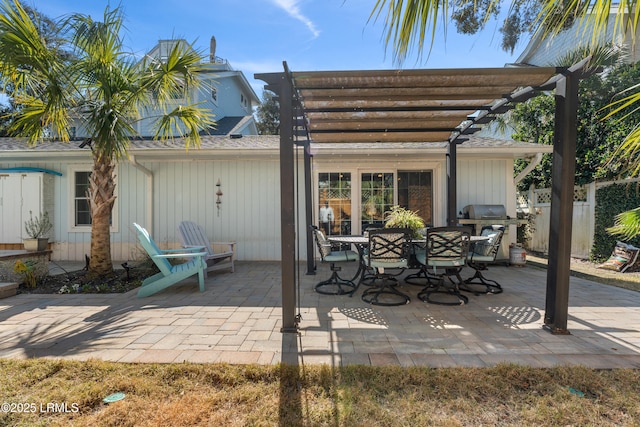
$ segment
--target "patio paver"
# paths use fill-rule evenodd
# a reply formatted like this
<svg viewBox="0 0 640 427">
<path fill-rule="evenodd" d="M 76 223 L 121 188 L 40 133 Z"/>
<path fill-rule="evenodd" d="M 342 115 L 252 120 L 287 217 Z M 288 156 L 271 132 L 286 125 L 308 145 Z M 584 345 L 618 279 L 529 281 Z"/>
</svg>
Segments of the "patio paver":
<svg viewBox="0 0 640 427">
<path fill-rule="evenodd" d="M 80 360 L 95 358 L 119 362 L 201 363 L 272 364 L 283 362 L 292 363 L 343 365 L 353 364 L 440 367 L 458 366 L 481 367 L 506 362 L 538 367 L 578 364 L 596 368 L 640 367 L 640 293 L 571 277 L 568 335 L 553 335 L 542 329 L 544 312 L 546 271 L 532 266 L 520 267 L 492 266 L 487 275 L 498 280 L 505 289 L 504 294 L 471 296 L 468 305 L 452 307 L 426 304 L 415 298 L 420 286 L 402 285 L 402 291 L 412 296 L 411 304 L 395 307 L 379 307 L 366 304 L 358 297 L 318 295 L 312 286 L 330 274 L 328 267 L 320 263 L 317 276 L 300 274 L 300 322 L 298 334 L 281 334 L 281 309 L 280 264 L 275 262 L 237 262 L 235 273 L 221 272 L 209 275 L 204 293 L 198 292 L 196 280 L 191 279 L 148 298 L 138 299 L 135 290 L 125 294 L 99 295 L 18 295 L 0 300 L 0 358 L 46 357 Z"/>
</svg>

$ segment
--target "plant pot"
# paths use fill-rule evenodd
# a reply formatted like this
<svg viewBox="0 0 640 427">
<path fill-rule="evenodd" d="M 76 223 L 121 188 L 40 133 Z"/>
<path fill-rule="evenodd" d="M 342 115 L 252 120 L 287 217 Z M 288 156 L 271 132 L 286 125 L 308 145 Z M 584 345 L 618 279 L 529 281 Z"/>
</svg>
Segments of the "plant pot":
<svg viewBox="0 0 640 427">
<path fill-rule="evenodd" d="M 23 239 L 23 243 L 25 251 L 46 251 L 48 243 L 48 238 L 36 238 L 34 239 Z"/>
</svg>

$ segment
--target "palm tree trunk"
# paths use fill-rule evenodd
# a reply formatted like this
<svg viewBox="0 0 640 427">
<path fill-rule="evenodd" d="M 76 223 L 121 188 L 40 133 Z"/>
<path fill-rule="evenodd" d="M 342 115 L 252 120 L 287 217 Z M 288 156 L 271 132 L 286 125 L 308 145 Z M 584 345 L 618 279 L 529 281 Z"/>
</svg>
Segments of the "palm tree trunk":
<svg viewBox="0 0 640 427">
<path fill-rule="evenodd" d="M 90 178 L 89 195 L 92 224 L 91 245 L 89 268 L 89 274 L 94 275 L 103 275 L 113 273 L 113 267 L 110 248 L 110 226 L 112 210 L 115 199 L 115 180 L 114 174 L 115 164 L 109 156 L 104 156 L 94 153 L 94 165 Z"/>
</svg>

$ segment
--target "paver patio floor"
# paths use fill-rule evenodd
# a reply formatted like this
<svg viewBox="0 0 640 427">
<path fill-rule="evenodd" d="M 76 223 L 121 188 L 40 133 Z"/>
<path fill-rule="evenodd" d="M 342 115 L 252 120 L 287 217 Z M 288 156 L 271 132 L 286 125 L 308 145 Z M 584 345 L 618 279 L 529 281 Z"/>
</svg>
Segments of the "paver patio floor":
<svg viewBox="0 0 640 427">
<path fill-rule="evenodd" d="M 151 297 L 138 300 L 135 290 L 125 294 L 93 295 L 20 295 L 0 300 L 0 358 L 46 357 L 85 360 L 91 358 L 122 362 L 216 362 L 274 364 L 278 362 L 339 365 L 352 364 L 446 367 L 451 366 L 490 366 L 504 361 L 537 367 L 576 364 L 597 368 L 640 367 L 640 293 L 571 277 L 568 335 L 553 335 L 542 328 L 545 302 L 546 271 L 532 266 L 520 267 L 492 266 L 486 275 L 499 281 L 506 291 L 496 295 L 469 295 L 469 304 L 462 306 L 442 306 L 423 303 L 416 296 L 420 286 L 401 285 L 401 289 L 412 297 L 411 304 L 394 307 L 371 306 L 360 299 L 360 292 L 353 297 L 320 295 L 314 292 L 312 285 L 330 275 L 328 266 L 320 263 L 317 275 L 305 275 L 303 266 L 300 275 L 300 316 L 299 333 L 281 333 L 281 299 L 280 264 L 276 262 L 237 262 L 235 273 L 219 272 L 208 276 L 205 293 L 198 292 L 196 279 L 191 279 Z M 472 275 L 469 269 L 462 277 Z"/>
</svg>

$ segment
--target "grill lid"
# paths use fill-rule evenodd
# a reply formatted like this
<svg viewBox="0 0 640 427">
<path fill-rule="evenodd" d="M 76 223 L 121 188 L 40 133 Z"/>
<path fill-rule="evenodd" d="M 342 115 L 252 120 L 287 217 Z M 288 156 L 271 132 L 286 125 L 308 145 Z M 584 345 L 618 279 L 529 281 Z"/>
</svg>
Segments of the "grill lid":
<svg viewBox="0 0 640 427">
<path fill-rule="evenodd" d="M 504 205 L 476 204 L 474 205 L 468 205 L 463 208 L 463 217 L 467 219 L 507 219 L 506 209 Z"/>
</svg>

